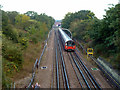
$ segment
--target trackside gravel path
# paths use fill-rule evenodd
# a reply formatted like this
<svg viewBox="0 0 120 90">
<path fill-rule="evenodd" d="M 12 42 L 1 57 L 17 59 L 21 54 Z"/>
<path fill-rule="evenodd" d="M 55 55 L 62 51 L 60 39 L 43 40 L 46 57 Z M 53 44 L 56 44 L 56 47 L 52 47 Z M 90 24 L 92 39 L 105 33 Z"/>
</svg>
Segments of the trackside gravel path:
<svg viewBox="0 0 120 90">
<path fill-rule="evenodd" d="M 53 59 L 55 59 L 54 56 L 54 31 L 52 30 L 50 37 L 48 41 L 46 49 L 41 61 L 40 65 L 38 69 L 37 71 L 36 69 L 36 75 L 35 79 L 34 84 L 37 82 L 40 84 L 41 88 L 50 88 L 51 84 L 52 74 L 52 69 Z M 48 67 L 46 69 L 42 69 L 40 68 L 44 66 Z"/>
</svg>

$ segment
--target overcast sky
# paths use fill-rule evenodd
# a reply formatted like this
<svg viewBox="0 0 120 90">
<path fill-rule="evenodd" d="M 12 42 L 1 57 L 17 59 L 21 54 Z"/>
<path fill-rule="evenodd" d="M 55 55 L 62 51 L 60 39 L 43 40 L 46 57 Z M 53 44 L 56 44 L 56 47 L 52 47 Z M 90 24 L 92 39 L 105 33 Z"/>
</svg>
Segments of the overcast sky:
<svg viewBox="0 0 120 90">
<path fill-rule="evenodd" d="M 112 4 L 116 5 L 117 4 L 119 0 L 0 0 L 0 4 L 3 6 L 2 10 L 7 11 L 16 11 L 22 13 L 22 14 L 28 11 L 34 11 L 38 13 L 39 14 L 44 13 L 48 15 L 49 16 L 51 16 L 57 20 L 60 20 L 64 18 L 65 14 L 67 14 L 69 12 L 76 12 L 82 10 L 91 10 L 100 20 L 105 14 L 104 8 L 105 9 L 109 9 L 107 8 L 112 6 L 107 4 Z"/>
</svg>

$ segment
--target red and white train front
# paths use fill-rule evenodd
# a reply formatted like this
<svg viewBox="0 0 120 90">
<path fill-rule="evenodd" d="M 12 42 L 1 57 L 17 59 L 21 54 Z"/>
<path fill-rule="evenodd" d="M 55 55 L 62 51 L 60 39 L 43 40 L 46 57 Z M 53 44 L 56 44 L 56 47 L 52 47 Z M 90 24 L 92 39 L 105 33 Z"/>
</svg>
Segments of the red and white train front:
<svg viewBox="0 0 120 90">
<path fill-rule="evenodd" d="M 61 39 L 65 50 L 70 51 L 74 51 L 76 47 L 74 41 L 63 31 L 60 27 L 59 29 L 60 37 Z"/>
<path fill-rule="evenodd" d="M 65 50 L 71 51 L 69 50 L 75 50 L 76 46 L 75 48 L 75 44 L 74 41 L 68 41 L 66 42 L 65 43 Z"/>
</svg>

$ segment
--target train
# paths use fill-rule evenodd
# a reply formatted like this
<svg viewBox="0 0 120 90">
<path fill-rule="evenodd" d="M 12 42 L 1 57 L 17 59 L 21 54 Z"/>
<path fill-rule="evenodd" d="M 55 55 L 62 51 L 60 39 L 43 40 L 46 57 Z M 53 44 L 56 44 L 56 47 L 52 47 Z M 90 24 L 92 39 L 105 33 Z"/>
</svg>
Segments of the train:
<svg viewBox="0 0 120 90">
<path fill-rule="evenodd" d="M 75 44 L 75 43 L 64 31 L 60 28 L 59 27 L 58 32 L 60 37 L 64 48 L 64 50 L 69 51 L 74 51 L 76 47 Z"/>
</svg>

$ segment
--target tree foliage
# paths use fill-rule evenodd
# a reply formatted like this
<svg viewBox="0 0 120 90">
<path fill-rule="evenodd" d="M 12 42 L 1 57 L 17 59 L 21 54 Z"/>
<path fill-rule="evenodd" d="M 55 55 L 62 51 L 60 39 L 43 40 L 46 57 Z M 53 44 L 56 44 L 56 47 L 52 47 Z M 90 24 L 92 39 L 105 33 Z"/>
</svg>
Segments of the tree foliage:
<svg viewBox="0 0 120 90">
<path fill-rule="evenodd" d="M 15 11 L 11 11 L 13 12 L 7 12 L 8 18 L 9 16 L 10 22 L 11 24 L 15 25 L 15 18 L 19 13 Z"/>
<path fill-rule="evenodd" d="M 110 9 L 106 11 L 106 16 L 105 14 L 104 18 L 105 19 L 99 20 L 96 22 L 95 23 L 92 27 L 93 28 L 92 32 L 94 33 L 91 34 L 91 38 L 95 38 L 94 39 L 95 42 L 100 44 L 104 44 L 104 48 L 105 47 L 107 48 L 105 49 L 108 53 L 109 51 L 108 56 L 110 53 L 110 55 L 117 52 L 120 52 L 120 4 L 116 5 L 115 7 L 109 8 Z"/>
<path fill-rule="evenodd" d="M 100 20 L 95 17 L 94 13 L 90 12 L 92 11 L 85 10 L 79 11 L 75 13 L 70 13 L 66 14 L 66 15 L 62 22 L 62 26 L 65 28 L 69 28 L 72 32 L 73 33 L 73 37 L 79 40 L 82 40 L 86 42 L 86 43 L 89 47 L 93 47 L 95 51 L 95 55 L 97 56 L 102 55 L 104 57 L 109 58 L 111 63 L 112 63 L 115 68 L 119 68 L 120 58 L 120 4 L 118 4 L 112 7 L 108 8 L 108 10 L 106 10 L 106 15 L 104 15 L 104 18 Z"/>
<path fill-rule="evenodd" d="M 26 23 L 30 20 L 30 17 L 22 14 L 20 14 L 16 16 L 15 19 L 15 23 L 17 26 L 25 28 L 26 27 Z"/>
<path fill-rule="evenodd" d="M 23 69 L 24 58 L 24 54 L 25 50 L 29 48 L 30 45 L 34 45 L 33 46 L 39 43 L 42 43 L 47 37 L 48 33 L 52 26 L 54 22 L 54 19 L 52 17 L 48 16 L 45 14 L 38 15 L 37 13 L 33 11 L 29 11 L 24 14 L 19 14 L 19 13 L 15 11 L 9 12 L 2 11 L 2 50 L 3 68 L 3 80 L 2 87 L 6 88 L 7 84 L 8 86 L 10 81 L 11 80 L 6 80 L 9 75 L 13 75 L 14 77 L 15 72 L 19 72 L 18 71 Z M 7 87 L 8 88 L 9 86 Z"/>
<path fill-rule="evenodd" d="M 101 56 L 100 55 L 106 58 L 107 58 L 111 59 L 109 60 L 115 68 L 119 68 L 120 60 L 120 4 L 118 4 L 112 7 L 108 8 L 108 10 L 106 10 L 106 16 L 105 14 L 103 19 L 100 19 L 102 20 L 96 18 L 94 14 L 90 11 L 86 10 L 82 10 L 75 13 L 70 13 L 66 14 L 65 18 L 62 21 L 62 26 L 65 28 L 69 28 L 71 31 L 73 35 L 73 38 L 75 38 L 79 40 L 85 41 L 86 42 L 86 46 L 91 47 L 93 47 L 95 51 L 95 55 L 97 56 Z"/>
<path fill-rule="evenodd" d="M 46 24 L 49 30 L 51 28 L 55 21 L 51 16 L 48 16 L 44 13 L 39 15 L 35 12 L 33 11 L 29 11 L 26 13 L 24 14 L 28 16 L 32 19 L 34 19 L 38 21 Z"/>
<path fill-rule="evenodd" d="M 70 13 L 70 12 L 66 14 L 65 18 L 62 20 L 62 27 L 66 28 L 70 28 L 70 23 L 77 20 L 84 20 L 91 19 L 95 18 L 94 13 L 88 10 L 82 10 L 74 13 Z"/>
<path fill-rule="evenodd" d="M 29 11 L 24 14 L 28 16 L 32 19 L 34 19 L 38 16 L 37 12 L 31 11 Z"/>
</svg>

